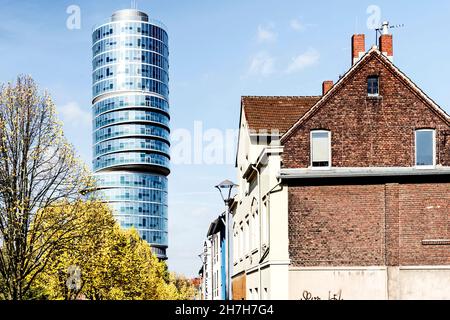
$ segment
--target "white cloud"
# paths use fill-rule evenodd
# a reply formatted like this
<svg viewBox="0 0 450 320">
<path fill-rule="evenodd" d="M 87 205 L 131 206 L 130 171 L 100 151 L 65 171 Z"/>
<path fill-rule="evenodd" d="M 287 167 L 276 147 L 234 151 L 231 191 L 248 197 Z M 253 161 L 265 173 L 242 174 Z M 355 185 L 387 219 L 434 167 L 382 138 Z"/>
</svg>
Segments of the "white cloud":
<svg viewBox="0 0 450 320">
<path fill-rule="evenodd" d="M 254 56 L 251 60 L 250 66 L 248 71 L 249 75 L 269 76 L 275 72 L 275 59 L 269 54 L 265 52 L 260 52 Z"/>
<path fill-rule="evenodd" d="M 274 31 L 274 26 L 275 25 L 271 24 L 267 26 L 258 25 L 258 30 L 258 35 L 257 33 L 258 42 L 263 43 L 270 43 L 275 42 L 278 36 Z"/>
<path fill-rule="evenodd" d="M 292 19 L 290 22 L 290 27 L 295 31 L 296 31 L 300 32 L 305 30 L 306 28 L 306 26 L 302 24 L 303 23 L 299 20 L 297 19 Z"/>
<path fill-rule="evenodd" d="M 85 110 L 79 106 L 77 102 L 70 102 L 58 108 L 58 112 L 61 116 L 61 119 L 66 126 L 70 125 L 71 127 L 88 126 L 91 122 L 91 114 L 90 109 Z"/>
<path fill-rule="evenodd" d="M 301 71 L 306 68 L 310 67 L 317 64 L 320 58 L 320 55 L 318 51 L 314 49 L 310 48 L 305 52 L 293 58 L 291 63 L 288 67 L 286 71 L 288 74 L 297 72 Z"/>
</svg>

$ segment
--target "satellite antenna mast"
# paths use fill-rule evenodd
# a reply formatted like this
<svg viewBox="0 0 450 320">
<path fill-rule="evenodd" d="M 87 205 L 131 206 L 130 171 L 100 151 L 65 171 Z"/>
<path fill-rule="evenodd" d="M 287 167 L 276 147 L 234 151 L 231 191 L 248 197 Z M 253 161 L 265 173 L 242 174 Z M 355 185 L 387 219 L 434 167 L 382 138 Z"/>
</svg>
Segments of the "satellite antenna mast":
<svg viewBox="0 0 450 320">
<path fill-rule="evenodd" d="M 376 45 L 379 46 L 379 35 L 388 35 L 390 29 L 402 28 L 406 26 L 404 24 L 392 25 L 391 27 L 388 21 L 384 21 L 386 22 L 383 22 L 381 27 L 375 29 L 376 33 Z"/>
</svg>

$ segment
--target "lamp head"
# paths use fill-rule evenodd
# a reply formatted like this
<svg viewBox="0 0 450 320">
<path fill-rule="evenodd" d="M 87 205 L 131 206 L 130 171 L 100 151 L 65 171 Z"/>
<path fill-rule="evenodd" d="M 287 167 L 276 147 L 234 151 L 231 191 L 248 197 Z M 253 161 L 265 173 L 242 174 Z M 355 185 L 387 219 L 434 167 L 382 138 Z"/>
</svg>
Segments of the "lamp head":
<svg viewBox="0 0 450 320">
<path fill-rule="evenodd" d="M 238 186 L 238 185 L 229 180 L 226 180 L 215 186 L 219 191 L 224 202 L 227 203 L 231 200 L 231 193 L 233 189 L 234 188 Z"/>
</svg>

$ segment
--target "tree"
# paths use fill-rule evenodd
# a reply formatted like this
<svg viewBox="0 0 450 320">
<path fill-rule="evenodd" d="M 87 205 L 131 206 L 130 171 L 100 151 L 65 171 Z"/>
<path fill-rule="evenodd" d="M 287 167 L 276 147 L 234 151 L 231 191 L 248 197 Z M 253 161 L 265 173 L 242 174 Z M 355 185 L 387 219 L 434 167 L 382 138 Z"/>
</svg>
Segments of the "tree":
<svg viewBox="0 0 450 320">
<path fill-rule="evenodd" d="M 88 170 L 75 155 L 73 148 L 64 137 L 61 124 L 56 117 L 55 107 L 48 93 L 41 94 L 32 78 L 26 76 L 19 76 L 15 84 L 9 83 L 0 87 L 0 277 L 6 299 L 23 299 L 29 291 L 35 279 L 46 267 L 52 256 L 64 249 L 79 234 L 76 230 L 78 216 L 66 211 L 50 220 L 47 216 L 53 214 L 52 210 L 41 210 L 62 203 L 72 203 L 70 209 L 75 211 L 83 198 L 84 191 L 92 187 L 92 180 Z"/>
<path fill-rule="evenodd" d="M 132 299 L 137 300 L 170 300 L 183 299 L 190 294 L 183 281 L 169 275 L 165 263 L 158 260 L 147 243 L 141 239 L 135 230 L 122 230 L 114 221 L 111 210 L 106 205 L 95 201 L 76 206 L 78 211 L 69 208 L 70 204 L 44 209 L 53 212 L 45 216 L 54 219 L 66 211 L 76 215 L 80 215 L 84 217 L 77 220 L 82 228 L 75 228 L 84 233 L 78 237 L 73 237 L 67 250 L 51 257 L 47 267 L 39 276 L 32 291 L 39 294 L 35 298 L 46 299 L 67 299 L 114 300 Z"/>
<path fill-rule="evenodd" d="M 35 299 L 61 299 L 70 300 L 79 298 L 86 291 L 93 291 L 92 288 L 98 287 L 102 280 L 98 278 L 100 273 L 109 272 L 104 264 L 105 258 L 109 253 L 105 250 L 117 225 L 110 209 L 107 205 L 98 201 L 93 200 L 77 203 L 69 203 L 65 202 L 40 210 L 38 214 L 44 214 L 46 220 L 43 224 L 54 224 L 62 215 L 72 220 L 72 235 L 65 245 L 58 250 L 48 253 L 46 268 L 39 275 L 32 287 L 32 291 L 28 298 Z M 59 237 L 59 234 L 49 234 L 47 241 L 51 242 L 53 237 Z"/>
<path fill-rule="evenodd" d="M 195 296 L 196 292 L 196 289 L 191 279 L 188 279 L 182 275 L 177 274 L 175 273 L 171 273 L 170 276 L 170 282 L 175 286 L 177 294 L 175 298 L 177 299 L 175 300 L 193 300 Z"/>
</svg>

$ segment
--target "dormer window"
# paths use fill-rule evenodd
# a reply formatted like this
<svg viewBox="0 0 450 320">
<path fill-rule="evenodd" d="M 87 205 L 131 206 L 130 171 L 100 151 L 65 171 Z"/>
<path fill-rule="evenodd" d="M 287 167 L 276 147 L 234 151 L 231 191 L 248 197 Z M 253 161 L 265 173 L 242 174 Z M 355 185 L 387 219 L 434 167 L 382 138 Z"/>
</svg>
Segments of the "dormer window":
<svg viewBox="0 0 450 320">
<path fill-rule="evenodd" d="M 377 76 L 372 76 L 368 77 L 368 95 L 369 97 L 378 96 L 379 94 L 379 77 Z"/>
</svg>

